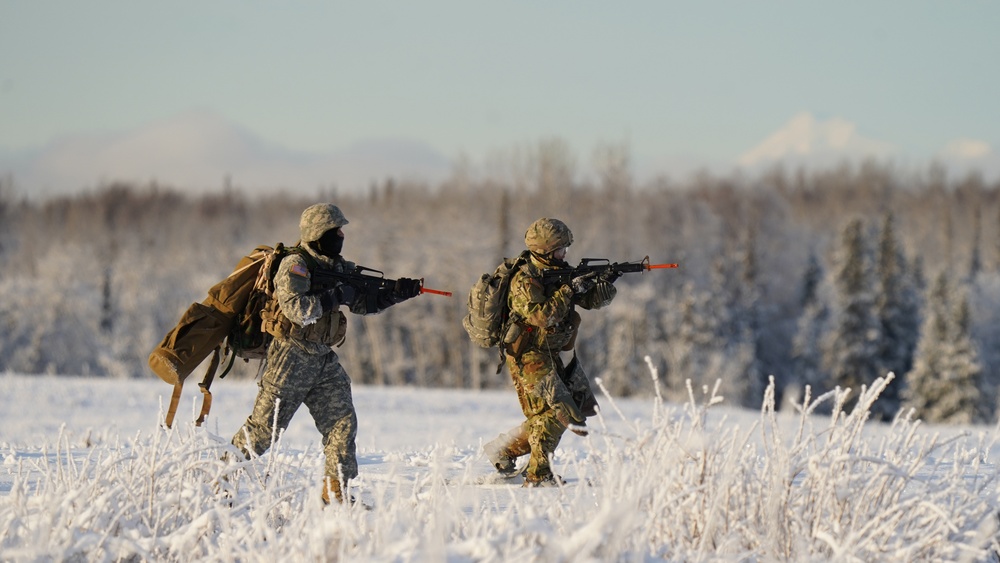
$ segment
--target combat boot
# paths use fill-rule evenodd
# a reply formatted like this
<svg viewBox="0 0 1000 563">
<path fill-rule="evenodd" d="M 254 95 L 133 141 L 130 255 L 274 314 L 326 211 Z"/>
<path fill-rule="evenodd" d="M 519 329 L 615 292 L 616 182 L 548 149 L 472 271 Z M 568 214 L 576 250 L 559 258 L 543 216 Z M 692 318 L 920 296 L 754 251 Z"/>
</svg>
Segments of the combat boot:
<svg viewBox="0 0 1000 563">
<path fill-rule="evenodd" d="M 321 498 L 325 506 L 331 504 L 331 499 L 336 501 L 337 503 L 344 504 L 344 496 L 339 479 L 336 478 L 326 477 L 323 482 Z M 355 500 L 354 497 L 349 495 L 347 501 L 348 504 L 354 504 Z"/>
<path fill-rule="evenodd" d="M 531 452 L 526 433 L 519 427 L 508 433 L 502 433 L 495 439 L 484 445 L 483 450 L 493 467 L 502 475 L 506 477 L 514 475 L 516 471 L 516 459 L 520 456 Z"/>
<path fill-rule="evenodd" d="M 505 455 L 501 452 L 497 451 L 488 451 L 487 456 L 497 472 L 504 476 L 512 476 L 516 471 L 515 459 Z"/>
<path fill-rule="evenodd" d="M 522 487 L 527 488 L 545 488 L 560 487 L 566 483 L 559 475 L 549 474 L 538 476 L 526 475 Z"/>
</svg>

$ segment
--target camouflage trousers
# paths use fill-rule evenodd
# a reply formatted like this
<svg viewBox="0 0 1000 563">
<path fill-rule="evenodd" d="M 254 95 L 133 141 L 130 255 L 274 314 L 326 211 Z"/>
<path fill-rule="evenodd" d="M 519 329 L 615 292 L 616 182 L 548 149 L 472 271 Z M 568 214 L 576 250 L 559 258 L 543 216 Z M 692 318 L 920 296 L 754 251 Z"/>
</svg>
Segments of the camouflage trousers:
<svg viewBox="0 0 1000 563">
<path fill-rule="evenodd" d="M 252 413 L 233 438 L 232 443 L 249 457 L 251 451 L 260 455 L 268 450 L 274 438 L 287 427 L 300 405 L 305 404 L 322 436 L 325 458 L 325 475 L 340 480 L 352 479 L 358 475 L 356 452 L 357 417 L 353 404 L 350 379 L 333 352 L 322 355 L 309 354 L 288 340 L 275 339 L 268 350 L 267 367 L 262 377 Z"/>
<path fill-rule="evenodd" d="M 502 457 L 513 459 L 530 453 L 527 471 L 528 478 L 534 480 L 547 478 L 552 475 L 550 459 L 569 424 L 580 424 L 585 422 L 585 418 L 561 376 L 565 368 L 557 353 L 543 350 L 528 350 L 518 358 L 507 356 L 507 363 L 517 394 L 526 421 L 490 442 L 485 447 L 488 453 L 497 453 Z"/>
</svg>

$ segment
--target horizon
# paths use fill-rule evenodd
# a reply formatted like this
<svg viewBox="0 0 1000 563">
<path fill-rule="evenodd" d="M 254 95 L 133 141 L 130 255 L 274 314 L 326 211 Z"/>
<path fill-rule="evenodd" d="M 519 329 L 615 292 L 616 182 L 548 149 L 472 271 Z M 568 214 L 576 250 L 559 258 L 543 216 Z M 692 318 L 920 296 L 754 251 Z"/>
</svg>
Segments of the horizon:
<svg viewBox="0 0 1000 563">
<path fill-rule="evenodd" d="M 398 4 L 245 6 L 236 2 L 136 5 L 118 0 L 86 3 L 5 4 L 0 7 L 0 172 L 32 192 L 66 193 L 108 180 L 157 181 L 203 189 L 233 177 L 238 183 L 312 189 L 333 184 L 353 190 L 390 175 L 437 181 L 463 160 L 485 167 L 498 157 L 551 138 L 565 141 L 584 170 L 602 147 L 626 147 L 636 179 L 755 169 L 780 162 L 812 168 L 871 158 L 917 168 L 936 162 L 960 175 L 978 170 L 988 182 L 1000 177 L 1000 134 L 990 121 L 1000 80 L 990 69 L 1000 52 L 989 25 L 1000 18 L 1000 6 L 889 2 L 876 5 L 759 7 L 731 1 L 706 6 L 640 2 L 626 10 L 603 4 L 506 5 L 502 8 L 442 0 L 416 5 Z"/>
</svg>

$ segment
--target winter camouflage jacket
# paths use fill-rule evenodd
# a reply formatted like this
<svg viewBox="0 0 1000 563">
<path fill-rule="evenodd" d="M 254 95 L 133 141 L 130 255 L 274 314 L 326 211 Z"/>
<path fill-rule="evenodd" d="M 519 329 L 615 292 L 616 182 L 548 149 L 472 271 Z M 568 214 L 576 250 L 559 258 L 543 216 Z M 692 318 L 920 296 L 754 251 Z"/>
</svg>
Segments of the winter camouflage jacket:
<svg viewBox="0 0 1000 563">
<path fill-rule="evenodd" d="M 307 259 L 298 253 L 290 253 L 280 263 L 274 282 L 274 297 L 279 313 L 292 324 L 284 323 L 284 327 L 271 332 L 278 338 L 287 338 L 304 350 L 313 354 L 324 354 L 330 352 L 332 347 L 342 343 L 346 334 L 347 321 L 339 306 L 324 311 L 319 294 L 311 292 L 311 271 Z M 353 272 L 357 266 L 352 262 L 332 259 L 320 254 L 307 245 L 300 246 L 319 267 L 345 273 Z M 366 314 L 363 299 L 355 299 L 348 309 L 357 314 Z"/>
</svg>

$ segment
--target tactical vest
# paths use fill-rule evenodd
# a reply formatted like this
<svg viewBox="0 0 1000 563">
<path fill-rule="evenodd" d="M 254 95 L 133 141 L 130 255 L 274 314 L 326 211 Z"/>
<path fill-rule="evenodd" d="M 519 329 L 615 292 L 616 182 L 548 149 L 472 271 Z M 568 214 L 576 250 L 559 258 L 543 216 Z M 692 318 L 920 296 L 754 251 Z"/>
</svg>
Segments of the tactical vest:
<svg viewBox="0 0 1000 563">
<path fill-rule="evenodd" d="M 339 305 L 334 309 L 327 311 L 314 323 L 306 326 L 299 326 L 288 319 L 284 314 L 276 297 L 272 297 L 261 312 L 262 330 L 275 337 L 285 339 L 292 338 L 332 346 L 341 346 L 346 338 L 347 322 L 346 316 L 340 311 Z M 303 257 L 311 277 L 317 264 L 315 259 L 302 249 L 296 249 L 295 253 Z M 288 249 L 293 252 L 293 247 Z"/>
<path fill-rule="evenodd" d="M 555 325 L 545 328 L 535 327 L 523 322 L 520 316 L 516 313 L 512 315 L 513 321 L 505 336 L 504 341 L 508 346 L 507 352 L 515 356 L 519 356 L 527 350 L 549 351 L 553 352 L 573 350 L 581 321 L 580 315 L 575 309 L 575 305 L 571 304 L 568 314 Z M 525 265 L 513 275 L 512 284 L 520 276 L 526 276 L 537 280 L 541 284 L 541 279 L 537 274 L 537 268 L 530 265 Z M 554 286 L 546 288 L 546 298 L 550 297 L 557 288 Z"/>
</svg>

